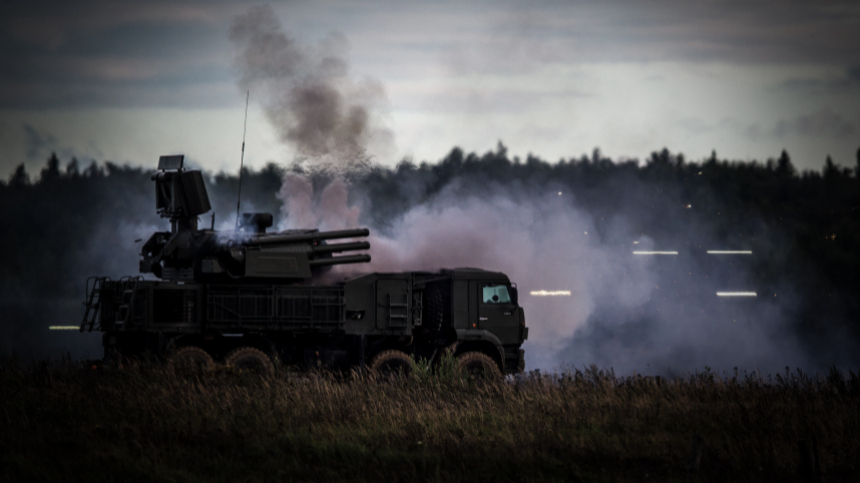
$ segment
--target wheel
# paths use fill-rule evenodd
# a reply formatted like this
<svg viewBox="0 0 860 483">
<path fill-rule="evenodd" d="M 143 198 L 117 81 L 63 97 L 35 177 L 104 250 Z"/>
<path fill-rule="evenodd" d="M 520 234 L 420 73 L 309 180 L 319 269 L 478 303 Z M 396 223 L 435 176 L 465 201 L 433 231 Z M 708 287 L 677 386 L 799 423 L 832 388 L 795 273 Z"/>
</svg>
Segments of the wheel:
<svg viewBox="0 0 860 483">
<path fill-rule="evenodd" d="M 188 374 L 209 372 L 215 369 L 216 363 L 208 353 L 199 347 L 193 346 L 185 346 L 177 349 L 168 357 L 168 365 L 175 373 Z"/>
<path fill-rule="evenodd" d="M 265 353 L 258 349 L 250 347 L 241 347 L 229 352 L 225 359 L 225 364 L 234 368 L 240 371 L 254 372 L 260 374 L 272 374 L 274 371 L 274 366 L 270 358 Z"/>
<path fill-rule="evenodd" d="M 370 371 L 378 375 L 384 375 L 388 376 L 401 374 L 406 375 L 411 374 L 413 366 L 413 360 L 405 352 L 398 350 L 384 350 L 373 357 L 369 365 Z"/>
<path fill-rule="evenodd" d="M 457 357 L 457 365 L 459 370 L 463 373 L 471 377 L 478 379 L 501 379 L 502 374 L 496 362 L 489 356 L 480 352 L 465 352 Z"/>
</svg>

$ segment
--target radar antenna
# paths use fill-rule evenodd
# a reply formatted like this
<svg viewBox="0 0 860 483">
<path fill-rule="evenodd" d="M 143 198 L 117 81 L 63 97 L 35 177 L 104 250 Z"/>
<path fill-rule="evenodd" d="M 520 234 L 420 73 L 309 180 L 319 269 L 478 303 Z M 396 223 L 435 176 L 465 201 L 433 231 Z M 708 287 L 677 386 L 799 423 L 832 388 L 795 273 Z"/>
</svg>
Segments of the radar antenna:
<svg viewBox="0 0 860 483">
<path fill-rule="evenodd" d="M 241 192 L 243 173 L 243 166 L 246 134 L 249 97 L 249 91 L 246 92 L 246 105 L 243 129 L 243 139 L 241 149 L 239 180 L 236 215 L 235 230 L 238 231 L 239 225 L 241 196 Z"/>
</svg>

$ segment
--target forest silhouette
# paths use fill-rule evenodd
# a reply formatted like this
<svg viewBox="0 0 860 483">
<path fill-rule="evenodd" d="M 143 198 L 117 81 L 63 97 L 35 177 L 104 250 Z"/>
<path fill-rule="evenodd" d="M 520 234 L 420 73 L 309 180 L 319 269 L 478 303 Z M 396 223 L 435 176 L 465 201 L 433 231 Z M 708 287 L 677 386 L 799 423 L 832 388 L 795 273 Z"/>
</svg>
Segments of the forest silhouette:
<svg viewBox="0 0 860 483">
<path fill-rule="evenodd" d="M 531 154 L 524 159 L 509 156 L 501 141 L 495 150 L 480 155 L 453 148 L 439 163 L 414 163 L 406 159 L 393 168 L 370 164 L 346 175 L 353 201 L 362 205 L 361 222 L 384 233 L 411 209 L 439 196 L 478 197 L 503 189 L 515 200 L 519 193 L 565 193 L 573 197 L 575 206 L 591 216 L 598 236 L 607 236 L 619 218 L 658 246 L 691 251 L 704 260 L 704 249 L 727 248 L 750 250 L 755 254 L 744 263 L 759 294 L 777 294 L 784 286 L 792 289 L 779 295 L 793 297 L 790 329 L 825 363 L 857 366 L 858 358 L 852 350 L 830 355 L 834 338 L 855 347 L 860 337 L 860 255 L 860 149 L 854 170 L 838 166 L 828 156 L 821 171 L 796 171 L 787 152 L 762 162 L 720 160 L 715 152 L 708 159 L 692 162 L 663 148 L 644 160 L 612 160 L 595 149 L 592 155 L 549 162 Z M 76 158 L 62 162 L 53 154 L 38 174 L 29 174 L 21 163 L 0 186 L 3 231 L 0 240 L 5 262 L 0 268 L 2 275 L 0 355 L 28 358 L 59 357 L 68 349 L 68 339 L 47 332 L 48 325 L 74 325 L 80 322 L 85 279 L 92 275 L 136 275 L 140 241 L 167 224 L 155 214 L 151 169 L 91 161 L 85 168 Z M 303 174 L 322 187 L 333 177 L 328 171 L 271 163 L 260 169 L 243 171 L 243 211 L 270 212 L 280 217 L 283 202 L 277 198 L 285 171 Z M 234 220 L 238 176 L 221 172 L 205 175 L 217 226 Z M 91 337 L 72 355 L 97 355 L 99 341 Z M 679 227 L 708 226 L 708 235 L 700 237 Z M 611 317 L 611 307 L 595 312 L 594 317 Z M 203 215 L 201 226 L 210 225 L 209 215 Z"/>
</svg>

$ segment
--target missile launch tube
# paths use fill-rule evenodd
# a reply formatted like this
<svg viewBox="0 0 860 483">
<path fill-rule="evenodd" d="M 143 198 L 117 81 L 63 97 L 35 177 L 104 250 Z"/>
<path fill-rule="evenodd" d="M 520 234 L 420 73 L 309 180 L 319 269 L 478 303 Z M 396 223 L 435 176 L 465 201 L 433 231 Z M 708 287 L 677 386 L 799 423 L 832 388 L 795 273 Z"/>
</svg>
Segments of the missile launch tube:
<svg viewBox="0 0 860 483">
<path fill-rule="evenodd" d="M 360 250 L 366 250 L 370 248 L 370 244 L 367 242 L 352 242 L 350 243 L 346 243 L 322 245 L 315 246 L 313 249 L 314 254 L 337 253 L 345 251 Z"/>
<path fill-rule="evenodd" d="M 341 264 L 363 263 L 367 263 L 371 261 L 370 255 L 352 255 L 350 256 L 346 256 L 323 258 L 311 260 L 308 262 L 311 267 Z"/>
<path fill-rule="evenodd" d="M 312 241 L 345 238 L 365 237 L 369 235 L 369 230 L 366 228 L 360 229 L 340 230 L 324 232 L 317 232 L 305 234 L 287 235 L 276 235 L 260 237 L 254 237 L 244 242 L 245 245 L 260 245 L 283 244 L 308 242 Z"/>
</svg>

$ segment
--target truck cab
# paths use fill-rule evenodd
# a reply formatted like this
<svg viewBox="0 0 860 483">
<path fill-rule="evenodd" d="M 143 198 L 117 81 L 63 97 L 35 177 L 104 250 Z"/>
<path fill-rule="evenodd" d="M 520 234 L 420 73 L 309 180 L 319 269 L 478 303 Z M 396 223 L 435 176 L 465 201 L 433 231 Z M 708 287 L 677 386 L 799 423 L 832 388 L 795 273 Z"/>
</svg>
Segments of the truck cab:
<svg viewBox="0 0 860 483">
<path fill-rule="evenodd" d="M 501 373 L 521 372 L 524 367 L 522 344 L 528 334 L 523 310 L 518 304 L 517 288 L 504 273 L 468 268 L 460 268 L 428 272 L 370 273 L 345 282 L 345 319 L 344 330 L 347 335 L 366 337 L 370 359 L 376 353 L 394 350 L 410 355 L 416 359 L 436 360 L 447 352 L 461 358 L 471 351 L 486 355 Z"/>
<path fill-rule="evenodd" d="M 456 333 L 458 354 L 471 350 L 479 350 L 493 357 L 496 361 L 501 363 L 503 372 L 521 372 L 524 368 L 524 351 L 520 348 L 528 335 L 523 308 L 518 305 L 518 290 L 504 273 L 468 268 L 459 268 L 441 273 L 450 273 L 452 280 L 452 326 Z"/>
</svg>

